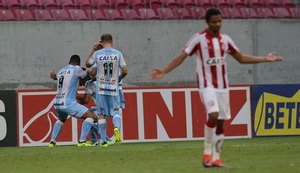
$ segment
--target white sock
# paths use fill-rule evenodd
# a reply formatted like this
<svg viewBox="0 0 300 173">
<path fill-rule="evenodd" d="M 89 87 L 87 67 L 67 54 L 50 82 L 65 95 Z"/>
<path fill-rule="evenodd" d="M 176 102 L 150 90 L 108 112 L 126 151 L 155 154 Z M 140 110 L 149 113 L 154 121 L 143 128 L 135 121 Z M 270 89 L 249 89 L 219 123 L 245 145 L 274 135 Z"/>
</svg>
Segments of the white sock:
<svg viewBox="0 0 300 173">
<path fill-rule="evenodd" d="M 213 139 L 213 152 L 212 161 L 214 161 L 220 159 L 221 150 L 224 142 L 224 134 L 218 134 L 220 135 L 215 135 L 215 137 Z"/>
<path fill-rule="evenodd" d="M 204 127 L 204 138 L 205 136 L 204 145 L 204 154 L 211 154 L 212 152 L 212 148 L 213 138 L 215 134 L 216 128 L 217 127 L 212 127 L 214 128 L 208 127 L 206 124 Z"/>
</svg>

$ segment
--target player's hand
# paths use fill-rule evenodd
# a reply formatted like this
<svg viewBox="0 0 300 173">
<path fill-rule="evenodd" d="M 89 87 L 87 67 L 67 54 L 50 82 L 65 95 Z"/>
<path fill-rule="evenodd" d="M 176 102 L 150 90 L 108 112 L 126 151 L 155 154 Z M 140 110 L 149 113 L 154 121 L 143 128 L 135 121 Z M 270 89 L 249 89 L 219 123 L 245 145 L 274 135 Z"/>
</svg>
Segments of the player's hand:
<svg viewBox="0 0 300 173">
<path fill-rule="evenodd" d="M 55 80 L 56 80 L 56 74 L 57 74 L 55 70 L 53 69 L 50 73 L 50 78 L 51 78 Z"/>
<path fill-rule="evenodd" d="M 93 47 L 93 51 L 95 51 L 99 50 L 103 48 L 103 46 L 101 42 L 97 42 L 95 43 L 94 43 Z"/>
<path fill-rule="evenodd" d="M 165 74 L 163 71 L 164 70 L 158 69 L 154 69 L 150 74 L 150 79 L 152 79 L 153 80 L 162 78 Z"/>
<path fill-rule="evenodd" d="M 282 61 L 283 59 L 283 57 L 282 56 L 278 56 L 275 52 L 273 52 L 269 53 L 266 57 L 266 60 L 269 62 Z"/>
</svg>

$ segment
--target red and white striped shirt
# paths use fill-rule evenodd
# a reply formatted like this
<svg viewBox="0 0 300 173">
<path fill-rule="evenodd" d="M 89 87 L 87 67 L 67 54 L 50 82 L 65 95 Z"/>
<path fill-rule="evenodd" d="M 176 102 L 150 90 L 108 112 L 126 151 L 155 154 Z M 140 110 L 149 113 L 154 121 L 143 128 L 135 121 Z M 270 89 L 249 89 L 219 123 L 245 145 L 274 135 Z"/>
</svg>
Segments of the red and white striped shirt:
<svg viewBox="0 0 300 173">
<path fill-rule="evenodd" d="M 227 35 L 220 33 L 216 35 L 213 34 L 207 29 L 199 33 L 194 34 L 186 44 L 184 50 L 184 51 L 191 56 L 194 55 L 196 63 L 196 68 L 198 84 L 200 89 L 209 87 L 214 88 L 218 90 L 227 90 L 228 88 L 227 66 L 226 61 L 226 53 L 233 54 L 239 50 L 234 43 L 231 38 Z"/>
</svg>

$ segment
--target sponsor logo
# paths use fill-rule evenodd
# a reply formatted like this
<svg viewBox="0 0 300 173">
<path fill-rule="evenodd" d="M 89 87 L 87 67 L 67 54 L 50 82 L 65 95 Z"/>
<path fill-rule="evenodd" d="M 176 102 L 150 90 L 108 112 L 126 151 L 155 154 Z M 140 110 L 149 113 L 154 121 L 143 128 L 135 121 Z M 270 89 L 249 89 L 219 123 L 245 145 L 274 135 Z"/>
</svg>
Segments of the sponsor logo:
<svg viewBox="0 0 300 173">
<path fill-rule="evenodd" d="M 118 61 L 119 60 L 117 55 L 108 55 L 110 56 L 106 55 L 99 55 L 98 58 L 99 61 Z"/>
<path fill-rule="evenodd" d="M 225 60 L 223 57 L 219 57 L 221 58 L 211 58 L 207 59 L 206 64 L 210 66 L 214 66 L 219 64 L 223 65 Z"/>
<path fill-rule="evenodd" d="M 283 95 L 274 94 L 266 92 L 262 93 L 258 101 L 255 111 L 254 130 L 257 136 L 281 135 L 300 135 L 300 90 L 298 90 L 293 96 L 289 97 L 281 96 Z"/>
</svg>

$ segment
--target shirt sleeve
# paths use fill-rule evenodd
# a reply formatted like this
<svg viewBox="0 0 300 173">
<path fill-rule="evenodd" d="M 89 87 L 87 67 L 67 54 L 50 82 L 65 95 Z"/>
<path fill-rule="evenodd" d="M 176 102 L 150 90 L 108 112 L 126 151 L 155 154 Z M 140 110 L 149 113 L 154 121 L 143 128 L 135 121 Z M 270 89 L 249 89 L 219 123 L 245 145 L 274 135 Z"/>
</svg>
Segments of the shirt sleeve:
<svg viewBox="0 0 300 173">
<path fill-rule="evenodd" d="M 120 55 L 120 66 L 121 68 L 126 66 L 126 63 L 122 54 L 121 52 Z"/>
<path fill-rule="evenodd" d="M 94 52 L 90 59 L 89 58 L 88 64 L 91 65 L 95 64 L 96 56 L 96 52 Z"/>
<path fill-rule="evenodd" d="M 228 48 L 227 53 L 232 54 L 230 55 L 234 54 L 239 51 L 238 47 L 236 46 L 232 39 L 228 36 L 227 35 L 228 41 Z"/>
<path fill-rule="evenodd" d="M 197 33 L 193 35 L 185 45 L 183 49 L 183 51 L 184 51 L 190 56 L 194 54 L 197 49 L 197 43 L 198 43 L 197 39 L 198 33 Z"/>
<path fill-rule="evenodd" d="M 83 70 L 82 69 L 80 66 L 77 66 L 77 74 L 79 78 L 83 78 L 87 76 L 87 72 Z"/>
</svg>

